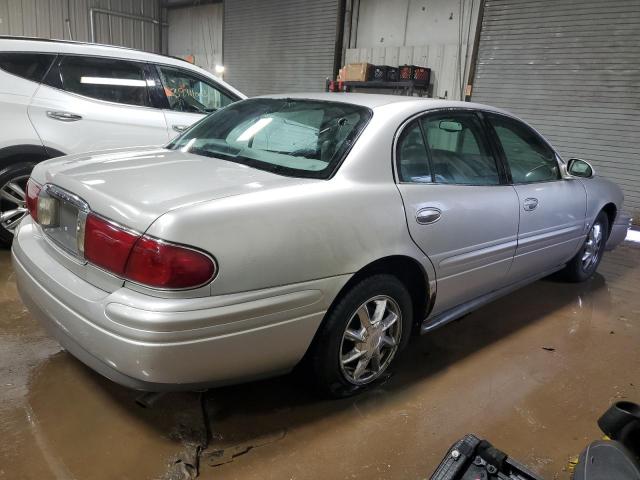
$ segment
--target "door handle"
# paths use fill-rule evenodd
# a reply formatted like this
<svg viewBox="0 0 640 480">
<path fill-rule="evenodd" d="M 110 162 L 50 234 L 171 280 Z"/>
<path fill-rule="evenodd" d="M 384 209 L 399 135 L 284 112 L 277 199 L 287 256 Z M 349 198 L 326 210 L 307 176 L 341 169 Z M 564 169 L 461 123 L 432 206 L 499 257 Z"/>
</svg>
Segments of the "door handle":
<svg viewBox="0 0 640 480">
<path fill-rule="evenodd" d="M 523 202 L 523 207 L 525 211 L 532 211 L 536 209 L 538 205 L 538 199 L 536 198 L 526 198 Z"/>
<path fill-rule="evenodd" d="M 173 125 L 172 128 L 175 131 L 179 133 L 181 133 L 185 131 L 188 127 L 187 125 Z"/>
<path fill-rule="evenodd" d="M 437 222 L 441 217 L 441 212 L 438 208 L 429 207 L 428 208 L 424 208 L 418 211 L 416 215 L 416 219 L 417 223 L 425 225 L 426 224 L 431 224 Z"/>
<path fill-rule="evenodd" d="M 82 116 L 68 112 L 62 111 L 47 111 L 46 114 L 49 118 L 65 122 L 72 122 L 77 121 L 82 119 Z"/>
</svg>

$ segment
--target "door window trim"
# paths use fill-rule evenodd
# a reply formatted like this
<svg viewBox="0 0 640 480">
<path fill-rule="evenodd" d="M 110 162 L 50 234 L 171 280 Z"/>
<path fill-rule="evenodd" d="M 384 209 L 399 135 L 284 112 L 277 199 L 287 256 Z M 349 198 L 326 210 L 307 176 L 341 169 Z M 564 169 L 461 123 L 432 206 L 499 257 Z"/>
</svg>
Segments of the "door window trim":
<svg viewBox="0 0 640 480">
<path fill-rule="evenodd" d="M 562 174 L 562 165 L 564 162 L 559 154 L 553 146 L 535 129 L 523 121 L 513 116 L 499 112 L 489 111 L 482 111 L 483 121 L 487 130 L 487 135 L 491 137 L 491 140 L 495 145 L 496 150 L 506 171 L 509 184 L 514 186 L 519 185 L 530 185 L 557 182 L 566 180 Z M 490 121 L 491 116 L 501 117 L 511 121 L 527 129 L 552 152 L 558 169 L 558 178 L 554 179 L 536 181 L 532 182 L 514 182 L 512 176 L 510 167 L 498 135 Z"/>
<path fill-rule="evenodd" d="M 486 128 L 485 122 L 481 115 L 484 111 L 471 107 L 442 107 L 444 108 L 429 109 L 414 114 L 404 120 L 394 135 L 392 146 L 392 170 L 395 183 L 403 185 L 435 185 L 483 187 L 497 187 L 510 185 L 510 177 L 501 157 L 498 155 L 492 142 L 488 137 L 490 133 Z M 432 166 L 431 156 L 423 126 L 420 118 L 431 116 L 445 115 L 448 113 L 462 113 L 475 116 L 478 120 L 484 138 L 485 146 L 490 154 L 493 158 L 498 172 L 499 180 L 498 184 L 480 184 L 450 183 L 434 182 L 435 178 Z M 427 157 L 431 171 L 432 182 L 417 182 L 403 181 L 400 179 L 399 164 L 400 159 L 398 153 L 399 141 L 403 131 L 411 125 L 413 121 L 417 121 L 423 136 L 423 140 L 427 153 Z"/>
<path fill-rule="evenodd" d="M 163 66 L 183 71 L 193 76 L 219 90 L 226 95 L 238 101 L 242 100 L 243 98 L 220 83 L 208 78 L 197 72 L 184 67 L 171 64 L 113 56 L 103 55 L 52 52 L 50 51 L 27 51 L 18 53 L 47 54 L 55 57 L 43 76 L 39 83 L 48 87 L 56 89 L 68 94 L 93 101 L 103 102 L 108 104 L 138 108 L 164 109 L 169 110 L 169 105 L 166 96 L 163 92 L 160 98 L 164 98 L 164 102 L 154 97 L 152 90 L 159 89 L 164 92 L 158 67 Z M 145 80 L 151 80 L 155 82 L 155 87 L 148 86 L 150 101 L 150 105 L 134 105 L 115 102 L 95 98 L 65 90 L 63 85 L 60 66 L 65 57 L 76 57 L 106 59 L 117 61 L 124 61 L 138 64 L 144 66 L 143 71 L 145 76 Z M 55 75 L 55 84 L 44 82 L 50 75 Z"/>
</svg>

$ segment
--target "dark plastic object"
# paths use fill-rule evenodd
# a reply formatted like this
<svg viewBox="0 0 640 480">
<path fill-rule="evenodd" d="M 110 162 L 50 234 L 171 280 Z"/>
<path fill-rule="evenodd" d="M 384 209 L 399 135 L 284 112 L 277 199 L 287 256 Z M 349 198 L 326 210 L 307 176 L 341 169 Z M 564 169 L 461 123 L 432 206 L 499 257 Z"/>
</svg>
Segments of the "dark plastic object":
<svg viewBox="0 0 640 480">
<path fill-rule="evenodd" d="M 462 439 L 455 443 L 449 450 L 447 454 L 432 476 L 430 480 L 492 480 L 496 479 L 543 480 L 518 463 L 511 459 L 503 452 L 492 446 L 489 442 L 479 439 L 473 435 L 467 435 Z"/>
<path fill-rule="evenodd" d="M 372 80 L 377 81 L 384 81 L 395 82 L 399 80 L 399 68 L 395 67 L 385 66 L 375 66 L 373 70 Z"/>
<path fill-rule="evenodd" d="M 399 81 L 399 68 L 397 67 L 388 67 L 387 72 L 386 80 L 391 82 L 395 82 Z"/>
<path fill-rule="evenodd" d="M 573 480 L 640 480 L 640 466 L 629 451 L 620 443 L 615 441 L 596 441 L 589 445 L 581 455 L 575 470 Z"/>
<path fill-rule="evenodd" d="M 376 81 L 386 81 L 387 79 L 387 74 L 389 67 L 387 66 L 375 66 L 373 70 L 373 77 L 372 79 Z"/>
<path fill-rule="evenodd" d="M 451 480 L 462 479 L 465 472 L 471 464 L 475 455 L 475 451 L 480 441 L 475 435 L 467 435 L 453 445 L 432 476 L 430 480 Z"/>
<path fill-rule="evenodd" d="M 626 401 L 622 401 L 614 404 L 599 418 L 598 423 L 601 430 L 610 438 L 619 442 L 632 452 L 636 457 L 640 457 L 640 405 Z"/>
</svg>

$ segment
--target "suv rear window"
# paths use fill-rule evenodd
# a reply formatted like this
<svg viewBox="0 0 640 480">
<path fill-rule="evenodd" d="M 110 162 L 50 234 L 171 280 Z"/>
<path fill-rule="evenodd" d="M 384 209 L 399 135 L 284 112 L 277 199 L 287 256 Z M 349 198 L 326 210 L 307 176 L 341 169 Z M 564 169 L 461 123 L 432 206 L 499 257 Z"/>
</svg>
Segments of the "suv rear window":
<svg viewBox="0 0 640 480">
<path fill-rule="evenodd" d="M 146 106 L 150 104 L 146 81 L 142 64 L 134 62 L 107 58 L 85 57 L 80 56 L 76 57 L 70 56 L 64 58 L 60 70 L 64 90 L 97 99 L 124 104 Z"/>
<path fill-rule="evenodd" d="M 52 63 L 56 55 L 52 54 L 29 53 L 13 52 L 0 53 L 0 69 L 20 77 L 33 81 L 40 82 Z"/>
</svg>

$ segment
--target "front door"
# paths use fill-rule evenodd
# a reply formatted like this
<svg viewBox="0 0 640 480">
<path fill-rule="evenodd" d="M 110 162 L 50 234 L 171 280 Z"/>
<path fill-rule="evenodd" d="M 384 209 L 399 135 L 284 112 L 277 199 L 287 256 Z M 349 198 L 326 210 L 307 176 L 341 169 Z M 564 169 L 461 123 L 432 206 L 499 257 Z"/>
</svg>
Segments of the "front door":
<svg viewBox="0 0 640 480">
<path fill-rule="evenodd" d="M 437 278 L 437 294 L 433 314 L 438 313 L 504 286 L 515 252 L 518 227 L 518 196 L 512 187 L 506 184 L 506 178 L 486 140 L 484 128 L 475 113 L 468 111 L 449 111 L 428 114 L 406 125 L 399 138 L 396 152 L 399 187 L 404 203 L 410 233 L 413 239 L 433 263 Z"/>
<path fill-rule="evenodd" d="M 100 57 L 80 56 L 65 56 L 53 67 L 35 94 L 29 107 L 29 116 L 44 144 L 67 154 L 134 146 L 161 146 L 168 141 L 167 125 L 161 109 L 151 107 L 149 84 L 144 72 L 144 66 L 137 62 Z"/>
<path fill-rule="evenodd" d="M 576 253 L 585 236 L 586 192 L 580 181 L 562 179 L 556 153 L 536 132 L 520 121 L 507 116 L 488 114 L 488 120 L 494 131 L 509 170 L 514 189 L 518 196 L 520 221 L 517 251 L 509 277 L 514 281 L 558 267 L 565 263 Z"/>
</svg>

